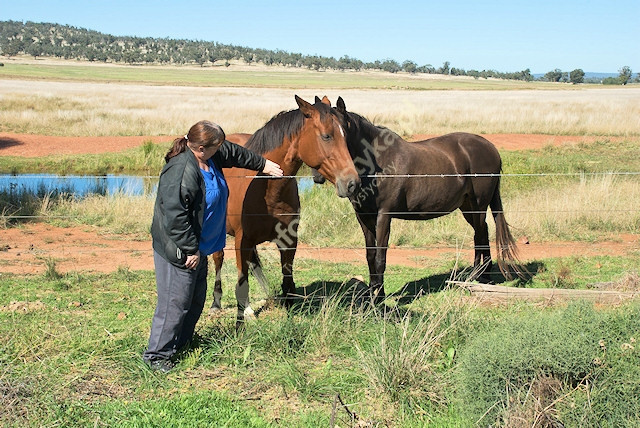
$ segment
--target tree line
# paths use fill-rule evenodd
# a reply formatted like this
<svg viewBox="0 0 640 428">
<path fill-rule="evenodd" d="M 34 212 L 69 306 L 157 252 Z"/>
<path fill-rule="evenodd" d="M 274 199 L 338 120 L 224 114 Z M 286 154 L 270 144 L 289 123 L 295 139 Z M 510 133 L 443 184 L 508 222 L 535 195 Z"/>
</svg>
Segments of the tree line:
<svg viewBox="0 0 640 428">
<path fill-rule="evenodd" d="M 14 21 L 0 21 L 0 53 L 6 56 L 29 55 L 35 57 L 46 57 L 129 64 L 149 64 L 206 65 L 221 64 L 229 66 L 231 60 L 240 60 L 248 64 L 257 63 L 321 70 L 380 70 L 392 73 L 400 72 L 468 76 L 476 78 L 495 78 L 528 81 L 536 80 L 529 69 L 516 72 L 500 72 L 493 70 L 466 70 L 454 67 L 447 61 L 437 68 L 430 64 L 420 65 L 408 59 L 402 63 L 389 59 L 365 62 L 347 55 L 338 58 L 292 53 L 281 50 L 259 49 L 208 41 L 146 37 L 116 36 L 67 25 Z M 567 73 L 557 69 L 544 75 L 539 80 L 559 82 L 585 83 L 585 74 L 580 68 Z M 631 81 L 632 71 L 627 66 L 628 79 L 616 83 L 626 84 Z"/>
</svg>

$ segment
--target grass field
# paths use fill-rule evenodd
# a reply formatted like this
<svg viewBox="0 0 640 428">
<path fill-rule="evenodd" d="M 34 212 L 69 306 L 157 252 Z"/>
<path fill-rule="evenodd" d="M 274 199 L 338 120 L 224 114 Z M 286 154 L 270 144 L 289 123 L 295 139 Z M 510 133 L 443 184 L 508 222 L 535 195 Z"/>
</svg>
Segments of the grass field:
<svg viewBox="0 0 640 428">
<path fill-rule="evenodd" d="M 367 277 L 367 266 L 297 259 L 295 277 L 301 299 L 289 313 L 270 300 L 280 285 L 279 257 L 266 250 L 263 259 L 271 288 L 266 295 L 251 279 L 252 301 L 267 300 L 264 312 L 239 335 L 234 332 L 236 266 L 226 262 L 223 271 L 225 313 L 221 317 L 200 319 L 197 340 L 182 353 L 177 369 L 167 376 L 151 372 L 141 363 L 155 302 L 154 274 L 150 271 L 132 271 L 121 265 L 113 274 L 60 273 L 51 258 L 43 275 L 16 275 L 0 272 L 0 425 L 11 427 L 159 426 L 298 427 L 339 426 L 364 427 L 500 427 L 585 426 L 636 427 L 640 424 L 640 305 L 637 300 L 609 307 L 582 301 L 567 304 L 546 302 L 485 305 L 446 284 L 449 279 L 466 279 L 470 260 L 434 259 L 417 261 L 418 267 L 388 266 L 385 285 L 389 297 L 384 308 L 355 305 L 353 293 L 361 284 L 354 278 Z M 514 132 L 601 136 L 592 143 L 503 153 L 506 175 L 502 182 L 506 214 L 516 233 L 542 240 L 567 239 L 581 245 L 640 231 L 640 200 L 638 175 L 606 175 L 602 172 L 640 172 L 637 138 L 640 134 L 638 88 L 592 89 L 539 86 L 509 90 L 449 86 L 444 90 L 359 88 L 351 77 L 348 90 L 335 81 L 328 86 L 297 86 L 297 77 L 268 84 L 254 76 L 250 88 L 172 86 L 173 79 L 194 79 L 213 70 L 186 70 L 194 75 L 132 67 L 95 71 L 96 66 L 26 67 L 19 75 L 0 74 L 0 131 L 38 133 L 46 135 L 181 135 L 186 127 L 203 117 L 214 118 L 229 132 L 253 131 L 276 112 L 295 107 L 294 92 L 310 100 L 321 89 L 333 99 L 343 95 L 348 108 L 406 135 L 460 130 L 501 133 Z M 529 263 L 532 280 L 507 282 L 497 274 L 496 282 L 522 287 L 598 288 L 638 292 L 639 250 L 624 255 L 536 259 Z M 70 215 L 72 220 L 50 219 L 67 226 L 99 225 L 105 232 L 147 237 L 152 201 L 147 198 L 30 199 L 20 194 L 18 200 L 0 200 L 45 216 Z M 302 195 L 301 241 L 328 247 L 362 246 L 362 237 L 349 206 L 326 184 Z M 143 173 L 156 169 L 166 147 L 150 143 L 122 154 L 104 156 L 52 157 L 30 160 L 0 157 L 0 171 L 54 170 L 104 174 L 111 167 Z M 421 246 L 470 239 L 470 229 L 458 214 L 427 222 L 394 222 L 392 240 L 394 245 Z M 21 224 L 4 220 L 2 226 Z"/>
<path fill-rule="evenodd" d="M 260 71 L 256 73 L 244 70 L 216 70 L 168 67 L 123 67 L 111 66 L 7 64 L 0 68 L 0 131 L 49 135 L 89 136 L 94 135 L 181 135 L 192 124 L 204 118 L 220 124 L 227 133 L 242 132 L 252 133 L 278 112 L 295 108 L 294 94 L 312 101 L 315 95 L 327 95 L 334 102 L 342 95 L 349 110 L 362 114 L 378 125 L 386 126 L 403 136 L 464 131 L 476 133 L 532 133 L 554 135 L 639 136 L 640 132 L 640 88 L 561 85 L 538 82 L 527 83 L 501 80 L 477 81 L 465 78 L 395 75 L 380 73 L 322 73 L 299 70 Z M 211 81 L 209 86 L 201 86 L 191 76 L 217 75 L 218 72 L 229 77 L 229 81 Z M 127 79 L 98 79 L 94 77 L 103 73 L 125 73 Z M 47 69 L 38 80 L 30 75 L 42 67 Z M 148 76 L 160 75 L 156 84 L 147 83 Z M 369 78 L 382 80 L 385 84 L 367 83 Z M 322 85 L 306 85 L 298 82 L 313 82 L 317 79 Z M 63 79 L 68 73 L 77 77 Z"/>
<path fill-rule="evenodd" d="M 58 61 L 49 59 L 31 60 L 24 58 L 6 59 L 4 67 L 0 68 L 0 78 L 119 83 L 136 83 L 170 86 L 227 87 L 256 88 L 338 89 L 358 88 L 363 89 L 406 89 L 423 90 L 452 89 L 473 90 L 550 89 L 559 87 L 553 83 L 490 79 L 476 79 L 468 77 L 451 77 L 442 75 L 412 74 L 401 72 L 395 74 L 378 71 L 343 72 L 333 71 L 317 71 L 279 66 L 269 67 L 257 64 L 249 65 L 233 61 L 231 67 L 219 66 L 131 66 L 71 61 Z"/>
<path fill-rule="evenodd" d="M 280 307 L 271 307 L 241 335 L 234 334 L 232 281 L 235 276 L 234 267 L 227 265 L 223 277 L 228 286 L 223 303 L 227 310 L 221 318 L 202 318 L 197 330 L 198 340 L 182 354 L 177 370 L 167 376 L 151 373 L 141 362 L 155 301 L 153 272 L 120 270 L 112 275 L 57 274 L 54 263 L 44 276 L 0 276 L 0 424 L 8 427 L 161 426 L 298 427 L 341 426 L 439 427 L 488 425 L 511 427 L 520 419 L 530 424 L 538 418 L 562 422 L 566 426 L 637 426 L 640 408 L 638 383 L 640 356 L 637 343 L 640 309 L 637 303 L 597 309 L 589 302 L 547 306 L 526 303 L 484 308 L 457 290 L 441 290 L 442 284 L 455 273 L 447 268 L 394 268 L 386 289 L 397 306 L 390 306 L 386 314 L 352 305 L 348 279 L 357 271 L 352 265 L 298 261 L 296 280 L 312 298 L 287 315 Z M 256 288 L 251 293 L 255 301 L 265 296 Z"/>
</svg>

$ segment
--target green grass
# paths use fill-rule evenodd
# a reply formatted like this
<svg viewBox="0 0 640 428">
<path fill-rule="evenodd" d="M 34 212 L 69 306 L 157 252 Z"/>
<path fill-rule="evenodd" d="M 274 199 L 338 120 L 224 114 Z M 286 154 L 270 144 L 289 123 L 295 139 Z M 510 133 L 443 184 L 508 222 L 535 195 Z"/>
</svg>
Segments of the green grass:
<svg viewBox="0 0 640 428">
<path fill-rule="evenodd" d="M 640 170 L 640 159 L 637 155 L 637 142 L 632 140 L 611 141 L 604 137 L 596 142 L 565 146 L 549 146 L 536 150 L 502 151 L 503 165 L 503 173 L 510 175 L 523 174 L 550 174 L 550 178 L 527 176 L 514 178 L 510 177 L 503 179 L 502 185 L 508 193 L 512 187 L 531 190 L 534 186 L 545 186 L 563 184 L 576 177 L 554 177 L 558 174 L 602 173 L 611 172 L 636 172 Z M 109 173 L 136 174 L 157 174 L 164 164 L 163 158 L 171 142 L 157 144 L 147 141 L 142 146 L 130 149 L 120 153 L 109 153 L 93 155 L 54 155 L 38 158 L 26 158 L 13 156 L 0 156 L 0 173 L 7 174 L 36 173 L 73 174 L 86 174 L 97 175 Z M 300 174 L 310 175 L 308 168 L 304 168 Z"/>
<path fill-rule="evenodd" d="M 533 190 L 540 187 L 561 186 L 571 181 L 575 181 L 575 177 L 561 176 L 565 174 L 588 174 L 613 172 L 622 173 L 635 173 L 640 171 L 640 158 L 637 154 L 638 150 L 638 142 L 631 140 L 622 140 L 612 141 L 604 137 L 592 143 L 582 143 L 575 145 L 554 146 L 550 145 L 538 150 L 502 151 L 503 174 L 548 174 L 550 177 L 528 176 L 513 178 L 506 178 L 501 181 L 506 193 L 515 189 L 524 189 Z"/>
<path fill-rule="evenodd" d="M 423 268 L 390 267 L 386 289 L 390 295 L 386 313 L 354 305 L 350 278 L 364 274 L 365 267 L 300 260 L 296 264 L 297 293 L 311 297 L 298 303 L 288 314 L 278 306 L 267 305 L 262 314 L 239 335 L 234 334 L 234 265 L 228 262 L 223 270 L 225 315 L 210 319 L 203 315 L 197 328 L 200 339 L 182 355 L 176 370 L 168 375 L 152 374 L 141 361 L 155 304 L 154 272 L 119 269 L 112 274 L 57 273 L 53 261 L 48 274 L 40 276 L 0 275 L 0 416 L 3 426 L 256 426 L 327 427 L 333 415 L 338 426 L 352 423 L 348 412 L 355 412 L 362 423 L 390 426 L 472 426 L 479 414 L 505 399 L 504 379 L 507 375 L 521 392 L 542 360 L 553 364 L 547 373 L 561 381 L 563 398 L 556 407 L 562 421 L 575 422 L 580 409 L 587 409 L 592 421 L 603 415 L 614 427 L 635 422 L 639 403 L 633 399 L 614 400 L 635 393 L 633 378 L 640 354 L 634 347 L 638 329 L 638 305 L 631 304 L 617 309 L 596 310 L 589 304 L 551 307 L 541 312 L 536 305 L 523 303 L 499 308 L 479 308 L 461 293 L 444 287 L 447 279 L 464 275 L 447 267 Z M 265 270 L 274 290 L 279 282 L 277 259 L 265 256 Z M 266 297 L 251 279 L 253 302 Z M 486 387 L 474 380 L 482 374 L 498 381 Z M 491 411 L 483 421 L 501 420 L 506 413 Z M 588 390 L 575 387 L 590 372 Z M 474 400 L 465 400 L 465 394 L 483 393 Z M 610 260 L 620 268 L 628 262 L 622 259 Z M 603 353 L 598 340 L 605 340 L 608 351 Z M 591 363 L 595 355 L 603 361 L 599 367 Z M 347 406 L 335 405 L 338 395 Z M 587 394 L 598 395 L 587 403 Z"/>
<path fill-rule="evenodd" d="M 4 67 L 0 67 L 0 78 L 38 79 L 47 80 L 131 83 L 158 85 L 191 86 L 262 87 L 308 89 L 347 89 L 351 88 L 372 89 L 399 89 L 432 90 L 454 89 L 475 90 L 545 89 L 552 88 L 557 89 L 558 85 L 541 82 L 525 82 L 509 80 L 458 78 L 435 78 L 418 75 L 396 74 L 377 72 L 320 72 L 301 69 L 256 67 L 256 71 L 229 67 L 180 67 L 138 66 L 84 65 L 80 63 L 58 64 L 27 64 L 6 62 Z"/>
<path fill-rule="evenodd" d="M 110 174 L 147 175 L 158 175 L 164 163 L 164 156 L 170 146 L 171 142 L 157 144 L 147 140 L 140 146 L 117 153 L 89 154 L 81 155 L 56 155 L 34 158 L 27 158 L 15 156 L 0 156 L 0 174 L 49 173 L 63 175 L 71 174 L 98 175 Z"/>
</svg>

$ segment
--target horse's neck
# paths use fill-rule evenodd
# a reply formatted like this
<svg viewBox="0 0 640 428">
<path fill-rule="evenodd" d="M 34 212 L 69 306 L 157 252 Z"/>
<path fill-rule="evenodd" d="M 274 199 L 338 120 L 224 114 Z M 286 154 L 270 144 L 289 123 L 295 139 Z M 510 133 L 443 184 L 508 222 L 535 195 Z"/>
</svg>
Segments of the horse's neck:
<svg viewBox="0 0 640 428">
<path fill-rule="evenodd" d="M 383 164 L 391 161 L 393 154 L 398 152 L 399 145 L 406 144 L 406 141 L 393 132 L 386 128 L 380 128 L 368 123 L 361 125 L 359 134 L 355 140 L 358 148 L 358 152 L 356 156 L 361 158 L 367 162 L 375 161 L 378 166 L 378 173 L 380 168 L 384 168 Z M 355 163 L 356 157 L 353 158 Z"/>
<path fill-rule="evenodd" d="M 291 143 L 285 143 L 280 147 L 264 154 L 262 156 L 276 163 L 281 167 L 284 177 L 292 177 L 296 175 L 303 163 L 299 158 L 288 159 L 287 154 Z M 276 201 L 281 200 L 280 196 L 284 189 L 291 184 L 291 181 L 296 179 L 284 179 L 274 179 L 268 181 L 267 192 L 268 193 L 267 198 Z"/>
</svg>

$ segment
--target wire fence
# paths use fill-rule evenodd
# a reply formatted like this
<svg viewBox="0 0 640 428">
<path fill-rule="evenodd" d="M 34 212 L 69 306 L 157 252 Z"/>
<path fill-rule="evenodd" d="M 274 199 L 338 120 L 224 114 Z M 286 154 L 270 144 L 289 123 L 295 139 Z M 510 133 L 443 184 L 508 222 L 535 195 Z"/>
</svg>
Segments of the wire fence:
<svg viewBox="0 0 640 428">
<path fill-rule="evenodd" d="M 603 172 L 578 172 L 556 173 L 500 173 L 446 174 L 376 174 L 360 175 L 361 178 L 420 178 L 465 177 L 551 177 L 578 177 L 582 176 L 586 177 L 593 176 L 639 176 L 640 172 L 630 171 L 607 171 Z M 239 175 L 225 174 L 226 179 L 233 178 L 244 178 L 259 179 L 278 180 L 283 178 L 302 179 L 313 179 L 314 175 L 300 175 L 276 177 L 265 175 Z M 50 174 L 4 174 L 4 177 L 9 177 L 12 179 L 26 179 L 49 178 L 54 176 Z M 130 177 L 111 174 L 105 175 L 83 175 L 55 176 L 63 179 L 66 177 L 80 178 L 90 180 L 96 180 L 108 177 L 118 178 L 119 177 Z M 158 175 L 135 175 L 136 178 L 153 180 L 158 179 Z"/>
<path fill-rule="evenodd" d="M 640 176 L 640 172 L 611 172 L 541 173 L 511 174 L 438 174 L 398 175 L 392 174 L 362 176 L 372 178 L 392 178 L 396 177 L 405 178 L 484 177 L 597 177 L 607 176 L 634 177 Z M 292 246 L 283 246 L 277 247 L 267 244 L 259 247 L 260 252 L 275 252 L 281 250 L 297 250 L 297 254 L 305 257 L 305 253 L 317 253 L 331 251 L 351 251 L 360 255 L 358 259 L 360 263 L 365 262 L 364 255 L 366 246 L 320 246 L 316 245 Z M 414 245 L 403 247 L 375 246 L 368 249 L 385 249 L 394 252 L 441 251 L 474 252 L 473 237 L 467 236 L 461 239 L 460 243 L 445 245 L 441 244 L 433 245 Z M 0 208 L 0 218 L 7 220 L 17 220 L 76 219 L 79 215 L 34 214 L 22 215 L 12 215 L 7 213 Z M 639 210 L 631 205 L 627 208 L 610 208 L 595 206 L 586 206 L 580 210 L 580 214 L 595 213 L 637 213 Z M 383 213 L 390 216 L 419 215 L 436 217 L 446 215 L 451 211 L 394 211 Z M 574 213 L 574 210 L 557 208 L 553 210 L 530 209 L 508 210 L 509 214 L 519 213 L 528 214 L 547 214 Z M 544 244 L 550 254 L 566 249 L 567 244 L 550 242 Z M 128 254 L 130 249 L 107 248 L 99 250 L 99 254 L 113 253 Z M 24 179 L 36 179 L 44 177 L 36 174 L 28 175 L 12 176 L 13 183 Z M 278 178 L 267 176 L 236 176 L 228 175 L 227 180 L 239 177 L 277 180 Z M 85 250 L 75 250 L 75 255 L 90 254 L 95 254 L 98 250 L 92 248 Z M 80 176 L 85 180 L 97 180 L 105 177 L 98 175 Z M 298 179 L 310 179 L 314 176 L 301 175 L 287 177 Z M 597 247 L 599 243 L 588 243 L 580 242 L 579 246 L 585 248 L 590 245 Z M 149 180 L 156 180 L 158 176 L 142 176 L 138 178 Z M 421 264 L 420 255 L 416 255 L 415 263 L 416 268 Z M 236 250 L 235 246 L 229 245 L 226 250 L 232 252 Z M 287 213 L 280 216 L 298 216 L 298 213 Z M 265 214 L 247 214 L 253 217 L 263 216 Z M 391 271 L 385 276 L 392 276 L 397 274 Z M 378 214 L 365 212 L 364 216 Z M 469 211 L 469 213 L 477 213 L 481 211 Z M 274 260 L 278 257 L 273 255 Z"/>
</svg>

